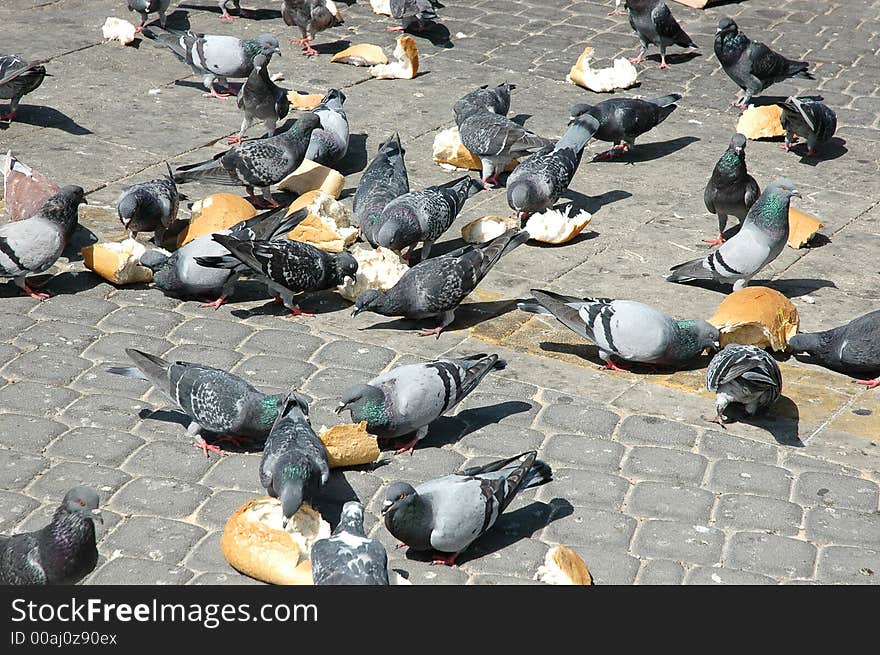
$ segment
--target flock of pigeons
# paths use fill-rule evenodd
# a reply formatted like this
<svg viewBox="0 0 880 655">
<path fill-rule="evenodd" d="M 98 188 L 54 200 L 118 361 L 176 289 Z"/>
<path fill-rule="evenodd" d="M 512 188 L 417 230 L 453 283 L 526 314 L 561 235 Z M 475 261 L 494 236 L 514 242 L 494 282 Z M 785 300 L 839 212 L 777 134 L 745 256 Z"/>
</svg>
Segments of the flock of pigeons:
<svg viewBox="0 0 880 655">
<path fill-rule="evenodd" d="M 191 66 L 213 97 L 228 94 L 227 78 L 247 78 L 237 98 L 245 119 L 230 149 L 208 161 L 180 167 L 161 178 L 129 186 L 117 201 L 119 218 L 130 233 L 155 232 L 157 243 L 177 217 L 180 184 L 201 180 L 246 188 L 254 204 L 268 210 L 223 231 L 200 237 L 169 255 L 150 249 L 142 259 L 162 292 L 181 297 L 217 296 L 209 307 L 224 304 L 241 276 L 259 279 L 293 314 L 302 314 L 294 296 L 335 287 L 357 272 L 358 263 L 349 252 L 332 254 L 284 237 L 307 213 L 279 206 L 269 189 L 309 159 L 332 167 L 347 154 L 349 129 L 342 90 L 331 90 L 317 109 L 303 114 L 290 129 L 275 135 L 276 126 L 289 112 L 286 92 L 273 83 L 266 68 L 280 46 L 272 34 L 248 40 L 163 29 L 169 0 L 127 0 L 130 8 L 142 14 L 141 32 Z M 649 100 L 617 98 L 572 108 L 568 131 L 555 143 L 508 119 L 513 84 L 477 88 L 454 103 L 453 112 L 463 145 L 482 161 L 482 180 L 469 177 L 415 191 L 409 190 L 404 151 L 397 133 L 386 138 L 364 172 L 354 196 L 353 213 L 364 241 L 405 254 L 411 266 L 391 289 L 361 292 L 352 311 L 438 321 L 422 334 L 438 334 L 455 320 L 455 310 L 502 257 L 530 239 L 528 231 L 512 229 L 488 242 L 430 258 L 431 245 L 450 227 L 470 196 L 496 186 L 505 167 L 520 159 L 505 183 L 509 207 L 519 219 L 552 207 L 570 185 L 588 141 L 595 138 L 614 144 L 602 157 L 617 157 L 671 114 L 681 96 L 672 94 Z M 285 523 L 305 503 L 319 502 L 330 472 L 326 450 L 310 425 L 307 400 L 297 393 L 266 394 L 232 373 L 198 363 L 172 362 L 142 351 L 125 350 L 134 366 L 112 367 L 110 372 L 149 381 L 191 419 L 187 431 L 208 456 L 224 442 L 261 447 L 260 481 L 270 495 L 280 500 Z M 553 473 L 532 451 L 412 486 L 396 481 L 386 491 L 382 512 L 388 531 L 415 551 L 435 551 L 435 562 L 449 564 L 492 526 L 519 490 L 548 481 Z M 799 195 L 791 179 L 779 178 L 761 190 L 745 168 L 745 137 L 735 134 L 705 187 L 705 205 L 719 220 L 718 249 L 701 258 L 672 267 L 670 282 L 709 279 L 741 288 L 780 254 L 787 240 L 789 201 Z M 606 369 L 623 370 L 625 361 L 679 367 L 719 344 L 719 329 L 702 320 L 677 320 L 641 302 L 600 298 L 577 298 L 535 288 L 519 309 L 553 315 L 567 327 L 597 345 Z M 398 452 L 411 451 L 435 420 L 451 410 L 491 372 L 506 364 L 495 354 L 403 365 L 343 392 L 336 412 L 346 411 L 379 439 L 407 439 Z M 94 521 L 100 518 L 97 493 L 87 487 L 72 488 L 45 529 L 0 539 L 0 584 L 70 583 L 83 578 L 96 564 Z M 78 205 L 86 202 L 82 187 L 68 185 L 55 194 L 35 216 L 0 227 L 0 272 L 32 297 L 48 297 L 28 286 L 27 276 L 51 268 L 76 225 Z M 364 534 L 362 504 L 349 502 L 331 538 L 316 543 L 311 553 L 315 584 L 388 584 L 387 557 L 382 545 Z M 774 358 L 758 347 L 732 344 L 715 354 L 707 369 L 707 386 L 717 394 L 715 421 L 724 425 L 727 405 L 738 402 L 750 415 L 770 405 L 781 395 L 782 377 Z M 789 60 L 741 33 L 732 19 L 723 18 L 715 35 L 714 50 L 726 73 L 744 90 L 739 107 L 770 85 L 788 77 L 809 77 L 808 63 Z M 873 312 L 833 331 L 793 337 L 791 346 L 819 363 L 846 372 L 880 371 L 880 312 Z M 659 45 L 663 69 L 667 45 L 694 46 L 662 0 L 624 0 L 641 43 L 640 62 L 649 44 Z M 805 136 L 811 153 L 834 133 L 835 114 L 821 102 L 789 97 L 783 110 L 787 148 L 794 134 Z M 12 98 L 10 120 L 22 96 L 38 86 L 46 72 L 42 64 L 0 55 L 0 98 Z M 307 55 L 316 33 L 341 22 L 325 0 L 284 0 L 284 20 L 301 28 Z M 420 29 L 437 17 L 429 0 L 391 0 L 403 29 Z M 265 138 L 241 140 L 256 119 L 269 130 Z M 725 241 L 727 217 L 740 218 L 739 230 Z M 161 27 L 145 26 L 149 13 L 158 13 Z"/>
</svg>

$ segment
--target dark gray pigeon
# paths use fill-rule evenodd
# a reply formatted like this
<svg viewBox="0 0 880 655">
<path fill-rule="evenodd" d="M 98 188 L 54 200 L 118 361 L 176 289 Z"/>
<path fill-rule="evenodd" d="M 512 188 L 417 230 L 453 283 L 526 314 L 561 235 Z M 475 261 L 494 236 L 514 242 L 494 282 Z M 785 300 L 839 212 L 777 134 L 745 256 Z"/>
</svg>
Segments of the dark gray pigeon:
<svg viewBox="0 0 880 655">
<path fill-rule="evenodd" d="M 407 247 L 407 253 L 402 256 L 406 259 L 410 259 L 417 243 L 422 242 L 421 260 L 427 259 L 433 243 L 450 227 L 461 211 L 467 199 L 484 189 L 482 183 L 472 177 L 463 177 L 457 181 L 403 194 L 390 201 L 383 210 L 380 219 L 381 225 L 375 235 L 376 245 L 400 252 Z"/>
<path fill-rule="evenodd" d="M 470 92 L 458 100 L 453 107 L 456 124 L 460 127 L 461 123 L 467 116 L 480 111 L 487 111 L 504 116 L 508 114 L 510 107 L 510 93 L 517 86 L 506 82 L 489 89 L 488 85 L 484 85 Z"/>
<path fill-rule="evenodd" d="M 822 332 L 797 334 L 789 340 L 789 346 L 795 353 L 808 353 L 811 357 L 810 361 L 833 370 L 847 374 L 880 374 L 880 309 L 861 316 L 842 326 Z M 880 385 L 880 377 L 868 380 L 856 380 L 855 382 L 873 389 Z"/>
<path fill-rule="evenodd" d="M 240 275 L 249 269 L 241 262 L 237 268 L 219 268 L 202 266 L 196 261 L 196 257 L 221 257 L 230 255 L 228 250 L 214 240 L 212 233 L 203 235 L 186 244 L 169 255 L 159 250 L 149 250 L 140 257 L 140 264 L 153 271 L 153 284 L 167 295 L 186 298 L 198 296 L 216 296 L 214 301 L 201 305 L 205 308 L 220 308 L 233 293 L 235 283 Z M 305 208 L 286 216 L 287 207 L 281 207 L 262 213 L 215 234 L 230 235 L 240 240 L 271 240 L 282 238 L 307 216 L 308 212 Z"/>
<path fill-rule="evenodd" d="M 279 499 L 282 506 L 283 528 L 304 502 L 313 503 L 329 476 L 329 465 L 326 449 L 310 425 L 308 403 L 300 394 L 293 392 L 284 397 L 278 416 L 267 438 L 260 463 L 260 482 L 270 496 Z"/>
<path fill-rule="evenodd" d="M 124 189 L 117 200 L 117 214 L 125 229 L 129 230 L 131 238 L 135 240 L 139 232 L 154 232 L 154 242 L 161 246 L 166 229 L 176 220 L 179 206 L 179 195 L 172 171 L 166 161 L 168 175 L 157 179 L 135 184 Z"/>
<path fill-rule="evenodd" d="M 0 99 L 11 99 L 9 111 L 5 113 L 0 113 L 0 121 L 12 121 L 16 115 L 21 98 L 39 87 L 47 74 L 44 65 L 45 61 L 33 61 L 29 62 L 14 54 L 0 54 Z"/>
<path fill-rule="evenodd" d="M 79 204 L 86 204 L 84 188 L 71 185 L 62 188 L 48 199 L 37 213 L 29 218 L 0 226 L 0 278 L 13 278 L 14 283 L 28 295 L 39 300 L 49 298 L 49 294 L 35 291 L 28 285 L 27 276 L 34 273 L 41 273 L 49 269 L 61 255 L 77 223 Z"/>
<path fill-rule="evenodd" d="M 745 158 L 746 136 L 736 133 L 732 138 L 728 148 L 718 161 L 704 190 L 704 202 L 708 211 L 717 215 L 719 230 L 717 238 L 703 240 L 710 245 L 722 245 L 725 241 L 723 234 L 727 226 L 728 216 L 732 215 L 743 221 L 751 207 L 760 195 L 760 189 L 755 179 L 748 174 Z"/>
<path fill-rule="evenodd" d="M 388 27 L 386 31 L 395 32 L 411 31 L 416 32 L 426 31 L 431 23 L 439 19 L 436 9 L 436 3 L 432 0 L 390 0 L 389 5 L 391 16 L 401 21 L 400 26 Z"/>
<path fill-rule="evenodd" d="M 633 63 L 641 63 L 644 59 L 649 45 L 653 44 L 659 46 L 661 58 L 660 69 L 669 69 L 665 58 L 666 48 L 672 45 L 676 45 L 687 48 L 694 48 L 698 47 L 680 26 L 663 0 L 626 0 L 625 4 L 629 12 L 629 22 L 632 28 L 637 34 L 641 44 L 639 54 L 629 61 Z"/>
<path fill-rule="evenodd" d="M 349 143 L 349 126 L 343 105 L 346 99 L 345 93 L 337 89 L 331 89 L 325 96 L 320 105 L 312 112 L 320 119 L 320 127 L 312 132 L 306 154 L 306 159 L 331 167 L 344 158 L 347 152 Z"/>
<path fill-rule="evenodd" d="M 68 491 L 59 507 L 54 513 L 50 524 L 36 531 L 7 536 L 0 536 L 0 585 L 73 585 L 94 570 L 98 560 L 94 521 L 103 522 L 99 505 L 99 497 L 93 488 L 80 486 Z"/>
<path fill-rule="evenodd" d="M 769 185 L 752 206 L 742 223 L 739 232 L 707 256 L 674 266 L 666 279 L 672 282 L 689 282 L 695 280 L 714 280 L 727 284 L 733 284 L 733 291 L 738 290 L 748 285 L 752 277 L 774 260 L 784 250 L 789 234 L 789 205 L 792 196 L 801 197 L 790 179 L 780 178 Z"/>
<path fill-rule="evenodd" d="M 223 435 L 222 440 L 234 443 L 266 437 L 278 417 L 281 404 L 285 396 L 281 394 L 272 395 L 264 394 L 240 377 L 226 371 L 205 365 L 181 361 L 170 362 L 159 357 L 129 347 L 124 351 L 134 363 L 134 367 L 108 367 L 107 372 L 149 381 L 191 419 L 186 432 L 196 438 L 196 446 L 202 449 L 207 457 L 209 450 L 221 454 L 219 446 L 205 443 L 202 433 L 206 431 Z"/>
<path fill-rule="evenodd" d="M 409 192 L 408 176 L 404 158 L 405 151 L 401 144 L 399 136 L 397 131 L 379 146 L 378 153 L 370 163 L 362 175 L 353 199 L 353 212 L 361 234 L 373 247 L 378 247 L 376 236 L 381 225 L 381 215 L 387 204 L 396 198 Z"/>
<path fill-rule="evenodd" d="M 780 146 L 789 152 L 799 135 L 807 139 L 807 156 L 815 156 L 817 152 L 817 145 L 827 143 L 835 133 L 837 125 L 837 118 L 835 112 L 822 102 L 791 96 L 782 105 L 781 123 L 786 132 L 784 144 Z"/>
<path fill-rule="evenodd" d="M 278 39 L 270 34 L 264 34 L 254 39 L 240 39 L 236 37 L 223 35 L 209 35 L 188 31 L 165 30 L 154 26 L 148 26 L 142 29 L 143 36 L 169 49 L 182 62 L 188 64 L 196 75 L 202 78 L 204 86 L 212 97 L 225 98 L 232 94 L 232 90 L 228 87 L 227 78 L 245 78 L 249 76 L 254 66 L 254 58 L 259 54 L 263 54 L 270 61 L 273 54 L 281 54 Z M 227 88 L 227 93 L 219 93 L 214 86 L 218 82 Z"/>
<path fill-rule="evenodd" d="M 457 473 L 430 480 L 414 488 L 406 482 L 394 482 L 388 487 L 382 509 L 386 528 L 396 538 L 416 551 L 436 550 L 434 563 L 452 566 L 460 553 L 491 528 L 519 491 L 550 481 L 552 474 L 550 467 L 542 461 L 536 459 L 537 451 L 530 451 L 517 456 L 462 470 Z"/>
<path fill-rule="evenodd" d="M 425 260 L 407 270 L 393 287 L 385 291 L 369 289 L 358 295 L 352 316 L 367 311 L 386 316 L 399 316 L 411 319 L 440 318 L 440 326 L 422 331 L 422 336 L 434 335 L 438 338 L 443 329 L 454 321 L 456 308 L 476 287 L 501 257 L 528 240 L 528 231 L 513 229 L 487 243 L 480 245 L 470 245 L 439 257 Z"/>
<path fill-rule="evenodd" d="M 725 17 L 720 20 L 714 39 L 714 51 L 725 72 L 742 90 L 744 95 L 733 105 L 743 109 L 747 107 L 753 95 L 760 93 L 771 85 L 789 78 L 816 79 L 808 71 L 809 63 L 787 59 L 760 42 L 752 41 L 742 32 L 731 18 Z"/>
<path fill-rule="evenodd" d="M 241 274 L 253 276 L 264 283 L 294 316 L 313 314 L 301 310 L 294 301 L 294 296 L 300 293 L 327 290 L 343 284 L 346 279 L 355 276 L 358 266 L 357 260 L 346 251 L 336 254 L 325 252 L 308 243 L 285 239 L 272 241 L 262 240 L 240 240 L 230 235 L 214 234 L 212 238 L 229 251 L 230 255 L 218 257 L 196 257 L 196 262 L 203 266 L 241 270 L 240 263 L 248 268 Z"/>
<path fill-rule="evenodd" d="M 320 124 L 316 114 L 307 113 L 297 120 L 293 126 L 283 133 L 271 137 L 246 141 L 236 145 L 223 153 L 219 153 L 210 160 L 177 168 L 173 177 L 177 183 L 200 181 L 232 186 L 244 186 L 254 204 L 261 207 L 277 207 L 278 203 L 271 197 L 270 186 L 279 182 L 298 168 L 303 161 L 311 134 Z M 253 193 L 255 187 L 261 191 L 262 200 L 258 200 Z"/>
<path fill-rule="evenodd" d="M 330 537 L 316 541 L 311 548 L 310 555 L 313 583 L 317 585 L 389 585 L 387 565 L 387 554 L 383 545 L 378 540 L 367 538 L 363 526 L 364 509 L 362 504 L 356 501 L 349 501 L 343 506 L 340 521 Z"/>
<path fill-rule="evenodd" d="M 706 382 L 709 391 L 716 393 L 716 416 L 705 420 L 724 426 L 728 419 L 723 414 L 729 404 L 736 403 L 743 405 L 748 415 L 753 416 L 759 409 L 769 407 L 780 397 L 782 386 L 782 375 L 778 365 L 771 355 L 764 350 L 752 345 L 729 344 L 712 358 L 707 369 Z"/>
<path fill-rule="evenodd" d="M 268 72 L 268 60 L 264 54 L 258 54 L 254 59 L 254 68 L 248 77 L 237 98 L 237 105 L 244 115 L 239 133 L 228 140 L 230 144 L 239 143 L 255 120 L 262 121 L 270 137 L 275 135 L 277 123 L 285 118 L 289 112 L 290 106 L 286 90 L 276 85 L 271 79 Z"/>
<path fill-rule="evenodd" d="M 506 183 L 506 192 L 508 204 L 520 218 L 527 218 L 530 214 L 550 208 L 568 188 L 580 163 L 582 152 L 586 144 L 593 136 L 600 125 L 599 121 L 591 115 L 584 115 L 574 120 L 565 134 L 555 146 L 549 146 L 519 163 L 509 176 Z"/>
<path fill-rule="evenodd" d="M 634 145 L 637 137 L 649 131 L 664 121 L 677 107 L 675 103 L 683 97 L 678 94 L 670 94 L 652 99 L 613 98 L 601 102 L 594 106 L 582 103 L 573 106 L 571 112 L 571 121 L 587 114 L 597 119 L 601 125 L 592 138 L 614 144 L 612 149 L 597 156 L 601 158 L 610 158 L 618 154 L 628 152 Z"/>
<path fill-rule="evenodd" d="M 293 39 L 290 43 L 304 46 L 304 54 L 308 56 L 319 54 L 310 44 L 315 38 L 317 33 L 333 27 L 341 26 L 345 23 L 336 10 L 334 5 L 326 0 L 282 0 L 282 17 L 286 25 L 299 27 L 302 35 L 302 39 Z"/>
<path fill-rule="evenodd" d="M 150 13 L 158 13 L 158 19 L 161 27 L 165 29 L 166 23 L 166 13 L 172 0 L 127 0 L 127 6 L 130 12 L 135 12 L 139 13 L 141 17 L 141 21 L 140 25 L 136 27 L 135 32 L 137 33 L 141 32 L 148 19 Z"/>
<path fill-rule="evenodd" d="M 352 385 L 343 391 L 341 401 L 335 410 L 337 414 L 345 410 L 350 411 L 352 422 L 367 421 L 367 432 L 380 438 L 390 439 L 412 434 L 414 438 L 396 452 L 412 452 L 417 442 L 426 436 L 431 423 L 449 411 L 474 390 L 490 371 L 504 368 L 507 362 L 496 355 L 479 354 L 460 359 L 441 359 L 429 362 L 399 366 L 362 384 Z"/>
<path fill-rule="evenodd" d="M 557 294 L 549 291 L 532 289 L 535 300 L 517 304 L 522 311 L 551 314 L 569 329 L 598 346 L 600 358 L 605 362 L 601 369 L 621 371 L 629 370 L 615 363 L 611 356 L 630 362 L 678 367 L 694 359 L 708 348 L 718 347 L 720 336 L 717 328 L 702 320 L 678 320 L 650 306 L 634 301 L 603 298 L 579 298 Z"/>
</svg>

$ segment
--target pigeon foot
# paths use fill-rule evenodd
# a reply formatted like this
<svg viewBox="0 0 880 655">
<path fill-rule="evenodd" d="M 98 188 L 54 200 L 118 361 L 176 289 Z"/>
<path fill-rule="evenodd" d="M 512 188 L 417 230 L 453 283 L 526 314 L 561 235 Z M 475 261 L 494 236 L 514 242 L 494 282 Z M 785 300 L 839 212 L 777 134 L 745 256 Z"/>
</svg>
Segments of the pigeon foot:
<svg viewBox="0 0 880 655">
<path fill-rule="evenodd" d="M 722 245 L 725 241 L 722 234 L 720 232 L 719 235 L 712 239 L 703 239 L 703 242 L 707 244 L 711 247 L 712 246 L 718 246 Z"/>
<path fill-rule="evenodd" d="M 294 305 L 290 310 L 290 316 L 295 317 L 301 316 L 310 317 L 314 317 L 316 313 L 301 310 L 298 306 Z"/>
<path fill-rule="evenodd" d="M 435 336 L 438 340 L 443 329 L 443 326 L 439 326 L 434 328 L 421 330 L 419 336 Z"/>
<path fill-rule="evenodd" d="M 854 383 L 858 384 L 863 385 L 870 389 L 873 389 L 880 386 L 880 377 L 874 379 L 868 380 L 853 380 Z"/>
<path fill-rule="evenodd" d="M 605 364 L 601 366 L 599 370 L 609 370 L 623 372 L 629 372 L 629 369 L 620 366 L 616 364 L 610 359 L 608 359 Z"/>
<path fill-rule="evenodd" d="M 459 553 L 453 553 L 453 554 L 445 556 L 440 555 L 436 553 L 431 563 L 433 565 L 443 565 L 451 567 L 456 567 L 455 561 Z"/>
<path fill-rule="evenodd" d="M 198 437 L 194 443 L 194 447 L 201 448 L 204 453 L 206 457 L 210 457 L 209 453 L 212 452 L 216 453 L 218 456 L 222 456 L 222 449 L 218 446 L 214 444 L 208 444 L 202 436 L 198 436 Z"/>
<path fill-rule="evenodd" d="M 226 302 L 227 296 L 222 295 L 215 300 L 211 302 L 201 304 L 200 307 L 205 308 L 212 308 L 216 310 L 220 308 Z"/>
</svg>

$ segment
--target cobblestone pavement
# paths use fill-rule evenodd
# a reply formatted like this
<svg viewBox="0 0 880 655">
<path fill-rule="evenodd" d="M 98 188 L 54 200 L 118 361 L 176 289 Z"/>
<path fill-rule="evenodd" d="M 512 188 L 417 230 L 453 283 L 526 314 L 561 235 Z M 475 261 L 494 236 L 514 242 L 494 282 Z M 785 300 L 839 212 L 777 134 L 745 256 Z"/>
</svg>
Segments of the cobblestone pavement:
<svg viewBox="0 0 880 655">
<path fill-rule="evenodd" d="M 352 320 L 339 298 L 328 293 L 305 301 L 318 317 L 289 320 L 257 294 L 213 312 L 145 288 L 114 288 L 84 270 L 75 253 L 59 262 L 48 302 L 19 297 L 11 284 L 0 289 L 0 533 L 43 526 L 66 489 L 83 482 L 99 488 L 107 521 L 99 530 L 101 562 L 86 583 L 247 583 L 223 561 L 219 533 L 232 510 L 260 492 L 257 453 L 207 458 L 186 439 L 179 415 L 143 383 L 103 373 L 129 347 L 229 368 L 266 389 L 301 388 L 311 399 L 314 425 L 335 423 L 331 410 L 342 387 L 398 364 L 438 355 L 494 351 L 509 359 L 508 369 L 490 375 L 453 416 L 437 421 L 414 455 L 393 457 L 381 468 L 333 473 L 325 511 L 333 523 L 340 502 L 357 495 L 369 508 L 368 529 L 388 546 L 391 565 L 416 583 L 529 583 L 549 544 L 569 544 L 582 554 L 598 583 L 876 583 L 880 578 L 880 515 L 878 511 L 880 397 L 833 373 L 791 359 L 782 363 L 785 396 L 769 417 L 719 430 L 700 419 L 714 404 L 701 385 L 706 359 L 684 372 L 599 373 L 596 352 L 555 323 L 517 312 L 512 302 L 536 285 L 571 293 L 644 299 L 681 317 L 707 317 L 723 296 L 716 291 L 666 283 L 661 276 L 670 264 L 697 256 L 715 225 L 702 206 L 702 186 L 733 131 L 737 114 L 727 106 L 737 91 L 712 56 L 711 37 L 720 15 L 732 14 L 744 30 L 788 55 L 812 61 L 817 78 L 778 84 L 770 94 L 821 93 L 839 115 L 839 138 L 823 159 L 808 161 L 764 141 L 749 144 L 749 168 L 762 185 L 782 173 L 794 179 L 805 196 L 795 204 L 826 222 L 824 246 L 784 253 L 765 273 L 764 283 L 794 298 L 806 330 L 823 329 L 878 307 L 876 252 L 880 249 L 878 163 L 880 91 L 880 1 L 785 1 L 773 4 L 749 1 L 698 11 L 673 3 L 672 10 L 702 49 L 696 58 L 672 57 L 672 71 L 657 71 L 655 59 L 642 66 L 639 86 L 623 95 L 684 94 L 678 110 L 620 163 L 583 162 L 570 197 L 595 214 L 588 233 L 564 248 L 524 246 L 498 266 L 439 340 L 420 339 L 410 324 L 365 314 Z M 130 18 L 121 0 L 14 0 L 0 5 L 1 48 L 49 60 L 50 78 L 24 101 L 19 120 L 0 132 L 0 145 L 62 183 L 79 183 L 90 192 L 82 223 L 103 238 L 121 235 L 110 209 L 122 185 L 160 175 L 165 165 L 194 162 L 218 150 L 241 121 L 233 103 L 206 99 L 186 67 L 149 42 L 130 49 L 101 43 L 100 26 L 109 14 Z M 637 52 L 637 41 L 624 18 L 606 16 L 612 2 L 449 0 L 442 13 L 453 47 L 418 38 L 423 73 L 411 81 L 373 81 L 363 69 L 328 63 L 334 39 L 390 45 L 386 24 L 362 2 L 343 8 L 346 26 L 321 34 L 322 55 L 309 61 L 289 45 L 270 68 L 285 73 L 287 87 L 323 93 L 330 86 L 344 87 L 353 134 L 344 202 L 379 141 L 396 128 L 404 139 L 413 189 L 453 178 L 429 160 L 434 133 L 450 125 L 452 101 L 478 83 L 516 82 L 512 113 L 529 115 L 527 125 L 548 137 L 562 134 L 571 103 L 600 98 L 561 81 L 584 46 L 593 44 L 600 59 Z M 469 464 L 534 448 L 554 467 L 554 482 L 520 495 L 494 529 L 450 569 L 407 558 L 375 517 L 386 481 L 420 481 Z M 259 2 L 264 20 L 218 21 L 216 3 L 201 0 L 202 7 L 181 5 L 194 29 L 215 33 L 295 35 L 280 21 L 276 2 Z M 439 249 L 456 247 L 459 225 L 480 215 L 508 213 L 503 190 L 476 195 Z M 184 189 L 194 199 L 219 189 L 190 185 Z"/>
</svg>

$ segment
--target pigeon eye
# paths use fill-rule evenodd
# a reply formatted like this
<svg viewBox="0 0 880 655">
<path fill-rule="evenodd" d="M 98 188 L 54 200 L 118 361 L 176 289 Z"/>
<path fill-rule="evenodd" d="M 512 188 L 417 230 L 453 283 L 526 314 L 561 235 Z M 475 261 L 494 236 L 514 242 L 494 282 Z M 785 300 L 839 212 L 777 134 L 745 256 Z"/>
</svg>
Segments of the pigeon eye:
<svg viewBox="0 0 880 655">
<path fill-rule="evenodd" d="M 405 498 L 405 494 L 404 493 L 402 493 L 398 495 L 398 500 L 401 500 Z"/>
<path fill-rule="evenodd" d="M 80 499 L 78 502 L 80 506 L 85 506 L 85 504 L 86 504 L 84 500 Z"/>
</svg>

